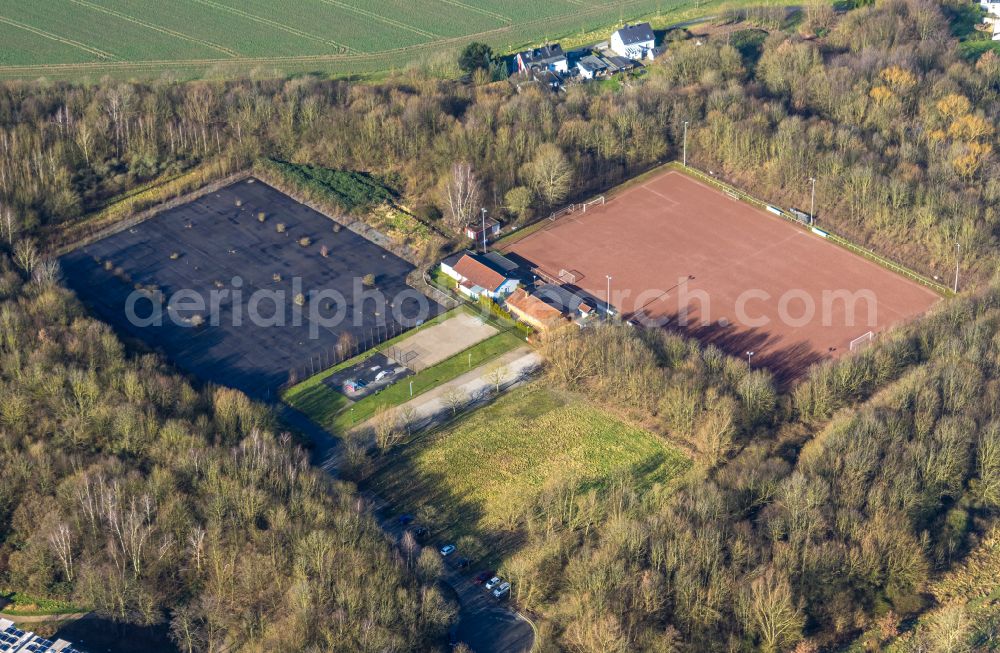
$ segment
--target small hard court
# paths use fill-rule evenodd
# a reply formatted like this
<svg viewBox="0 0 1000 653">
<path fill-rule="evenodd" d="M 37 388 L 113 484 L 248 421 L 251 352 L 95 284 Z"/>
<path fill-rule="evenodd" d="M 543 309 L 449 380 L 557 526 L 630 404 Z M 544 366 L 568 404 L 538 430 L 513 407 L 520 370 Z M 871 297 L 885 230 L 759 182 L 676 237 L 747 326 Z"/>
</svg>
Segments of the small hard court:
<svg viewBox="0 0 1000 653">
<path fill-rule="evenodd" d="M 385 354 L 390 358 L 416 372 L 420 371 L 441 362 L 498 333 L 497 329 L 482 318 L 460 310 L 456 315 L 438 324 L 422 329 L 385 350 Z"/>
</svg>

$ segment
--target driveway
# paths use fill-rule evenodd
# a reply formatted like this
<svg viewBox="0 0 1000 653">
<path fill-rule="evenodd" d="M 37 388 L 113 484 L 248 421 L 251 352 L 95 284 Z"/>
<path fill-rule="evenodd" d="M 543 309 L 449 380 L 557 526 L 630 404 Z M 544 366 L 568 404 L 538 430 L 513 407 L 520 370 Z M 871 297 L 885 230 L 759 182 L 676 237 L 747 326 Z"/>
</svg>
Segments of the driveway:
<svg viewBox="0 0 1000 653">
<path fill-rule="evenodd" d="M 452 392 L 457 390 L 467 404 L 473 404 L 491 395 L 495 390 L 494 382 L 488 378 L 491 372 L 499 366 L 506 368 L 507 372 L 501 383 L 501 390 L 506 391 L 519 384 L 540 366 L 542 362 L 541 356 L 526 345 L 506 353 L 498 358 L 428 391 L 401 405 L 400 410 L 409 408 L 413 411 L 413 427 L 419 429 L 427 428 L 434 419 L 452 412 L 445 398 Z M 357 428 L 364 428 L 370 424 L 370 420 L 360 424 Z"/>
</svg>

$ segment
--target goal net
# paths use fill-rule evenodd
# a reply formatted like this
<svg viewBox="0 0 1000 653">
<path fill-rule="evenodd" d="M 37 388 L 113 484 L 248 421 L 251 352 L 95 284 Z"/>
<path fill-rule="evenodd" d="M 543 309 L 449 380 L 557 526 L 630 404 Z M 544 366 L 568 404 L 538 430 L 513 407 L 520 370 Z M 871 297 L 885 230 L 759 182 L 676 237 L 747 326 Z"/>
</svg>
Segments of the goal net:
<svg viewBox="0 0 1000 653">
<path fill-rule="evenodd" d="M 561 269 L 558 276 L 560 283 L 565 284 L 575 284 L 582 278 L 582 274 L 575 270 L 571 270 Z"/>
<path fill-rule="evenodd" d="M 854 339 L 850 343 L 850 351 L 859 351 L 868 347 L 874 341 L 874 333 L 871 331 L 868 332 Z"/>
<path fill-rule="evenodd" d="M 603 195 L 583 204 L 582 205 L 582 212 L 586 212 L 588 207 L 596 205 L 601 205 L 602 207 L 605 203 L 605 198 Z"/>
</svg>

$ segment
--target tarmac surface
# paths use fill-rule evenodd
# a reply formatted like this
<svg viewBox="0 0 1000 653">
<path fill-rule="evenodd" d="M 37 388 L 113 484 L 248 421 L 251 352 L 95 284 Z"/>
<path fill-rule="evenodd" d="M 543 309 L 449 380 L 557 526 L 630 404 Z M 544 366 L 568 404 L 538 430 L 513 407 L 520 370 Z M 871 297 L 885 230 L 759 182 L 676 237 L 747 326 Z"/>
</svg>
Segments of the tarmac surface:
<svg viewBox="0 0 1000 653">
<path fill-rule="evenodd" d="M 404 378 L 413 374 L 412 370 L 391 360 L 382 353 L 378 353 L 350 367 L 336 372 L 325 378 L 323 382 L 333 390 L 343 394 L 352 400 L 357 400 L 376 392 Z M 344 385 L 349 381 L 364 384 L 360 391 L 349 392 Z"/>
</svg>

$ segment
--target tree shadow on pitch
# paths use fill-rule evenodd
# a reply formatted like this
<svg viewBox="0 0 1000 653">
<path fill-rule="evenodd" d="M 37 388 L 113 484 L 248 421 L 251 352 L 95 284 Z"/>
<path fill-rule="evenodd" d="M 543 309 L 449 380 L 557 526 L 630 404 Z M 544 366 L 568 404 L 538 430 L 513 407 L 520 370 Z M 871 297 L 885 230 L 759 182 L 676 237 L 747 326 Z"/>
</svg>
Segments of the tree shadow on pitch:
<svg viewBox="0 0 1000 653">
<path fill-rule="evenodd" d="M 686 337 L 694 338 L 705 345 L 712 345 L 729 355 L 747 360 L 749 352 L 754 352 L 751 358 L 751 367 L 768 369 L 773 375 L 776 386 L 782 391 L 787 390 L 814 364 L 828 358 L 828 354 L 817 351 L 804 340 L 787 344 L 784 339 L 762 328 L 742 328 L 732 324 L 704 323 L 697 321 L 686 325 L 676 312 L 657 321 L 665 327 Z"/>
</svg>

